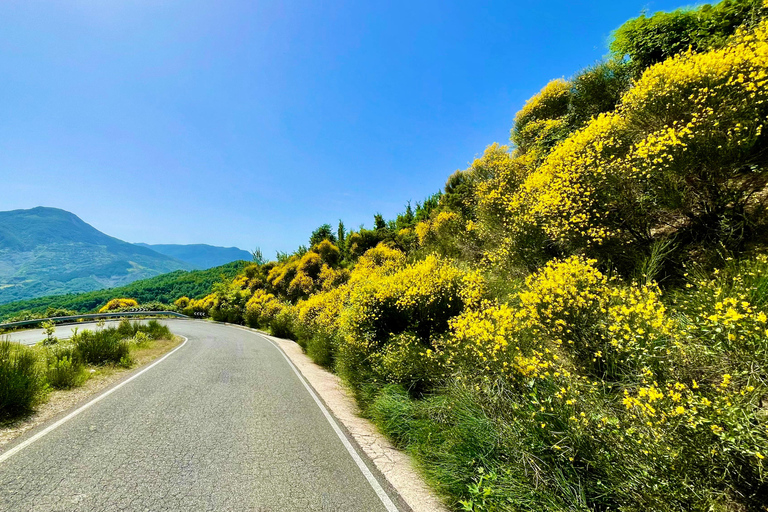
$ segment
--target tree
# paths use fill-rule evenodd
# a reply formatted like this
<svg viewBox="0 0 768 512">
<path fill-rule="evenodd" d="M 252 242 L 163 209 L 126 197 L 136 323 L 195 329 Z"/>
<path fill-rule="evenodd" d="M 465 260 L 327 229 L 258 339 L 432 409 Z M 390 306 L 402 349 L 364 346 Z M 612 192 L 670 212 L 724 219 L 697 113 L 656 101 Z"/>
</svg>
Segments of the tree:
<svg viewBox="0 0 768 512">
<path fill-rule="evenodd" d="M 339 244 L 339 245 L 343 245 L 346 235 L 345 226 L 342 220 L 340 219 L 338 224 L 337 233 L 337 240 Z"/>
<path fill-rule="evenodd" d="M 257 264 L 257 265 L 261 265 L 264 263 L 264 259 L 263 254 L 260 248 L 256 247 L 251 253 L 253 258 L 253 262 Z"/>
<path fill-rule="evenodd" d="M 328 240 L 336 245 L 336 236 L 333 234 L 332 229 L 330 224 L 323 224 L 312 232 L 309 241 L 309 246 L 312 247 L 318 244 L 324 240 Z"/>
<path fill-rule="evenodd" d="M 374 230 L 383 230 L 387 228 L 387 225 L 383 217 L 380 213 L 378 213 L 374 215 Z"/>
</svg>

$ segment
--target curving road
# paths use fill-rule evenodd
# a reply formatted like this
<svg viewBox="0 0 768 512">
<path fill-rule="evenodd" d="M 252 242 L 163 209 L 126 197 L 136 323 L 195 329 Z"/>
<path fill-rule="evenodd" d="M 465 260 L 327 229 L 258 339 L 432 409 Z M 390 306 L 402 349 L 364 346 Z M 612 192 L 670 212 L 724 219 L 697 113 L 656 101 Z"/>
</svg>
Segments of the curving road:
<svg viewBox="0 0 768 512">
<path fill-rule="evenodd" d="M 35 432 L 23 437 L 0 452 L 0 511 L 121 511 L 125 510 L 178 511 L 329 511 L 380 512 L 396 510 L 386 496 L 381 497 L 377 482 L 368 480 L 320 408 L 280 351 L 261 335 L 228 326 L 199 321 L 169 321 L 172 331 L 189 339 L 170 356 L 45 435 L 4 459 Z M 56 334 L 64 337 L 63 327 Z"/>
</svg>

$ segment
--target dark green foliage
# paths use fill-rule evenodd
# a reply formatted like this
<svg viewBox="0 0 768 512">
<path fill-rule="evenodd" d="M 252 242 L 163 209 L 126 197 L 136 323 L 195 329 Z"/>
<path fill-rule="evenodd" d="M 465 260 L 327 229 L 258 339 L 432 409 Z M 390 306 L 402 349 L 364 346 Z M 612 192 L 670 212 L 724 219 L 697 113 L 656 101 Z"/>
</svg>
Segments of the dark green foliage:
<svg viewBox="0 0 768 512">
<path fill-rule="evenodd" d="M 614 110 L 624 92 L 628 90 L 632 82 L 632 66 L 625 62 L 618 60 L 609 60 L 584 69 L 570 80 L 571 89 L 570 100 L 568 108 L 568 123 L 571 129 L 576 129 L 584 125 L 592 118 L 602 113 Z"/>
<path fill-rule="evenodd" d="M 351 232 L 347 239 L 347 248 L 350 258 L 356 259 L 370 249 L 374 248 L 381 242 L 390 237 L 391 233 L 388 229 L 372 230 L 361 228 L 359 231 Z"/>
<path fill-rule="evenodd" d="M 231 279 L 240 273 L 249 263 L 244 261 L 237 261 L 212 269 L 200 271 L 178 271 L 129 284 L 122 287 L 73 295 L 65 295 L 33 299 L 0 305 L 0 318 L 4 321 L 22 320 L 47 317 L 49 310 L 66 310 L 66 313 L 85 313 L 97 310 L 111 299 L 117 297 L 131 297 L 142 303 L 160 303 L 171 304 L 180 297 L 201 298 L 209 293 L 214 283 Z"/>
<path fill-rule="evenodd" d="M 37 363 L 37 358 L 32 350 L 22 345 L 5 340 L 0 342 L 0 418 L 12 417 L 30 411 L 44 389 L 42 376 Z"/>
<path fill-rule="evenodd" d="M 324 240 L 328 240 L 335 244 L 336 244 L 336 236 L 333 234 L 332 229 L 330 224 L 324 224 L 315 230 L 311 234 L 309 241 L 309 246 L 312 247 L 318 244 Z"/>
<path fill-rule="evenodd" d="M 753 25 L 766 11 L 761 0 L 725 0 L 712 6 L 708 4 L 692 9 L 688 8 L 676 10 L 672 12 L 658 12 L 649 17 L 643 15 L 628 21 L 615 31 L 610 46 L 611 51 L 619 58 L 628 57 L 633 66 L 639 71 L 690 48 L 696 52 L 722 46 L 740 25 Z"/>
<path fill-rule="evenodd" d="M 384 220 L 383 216 L 378 213 L 374 215 L 374 230 L 383 230 L 387 229 L 387 224 Z"/>
<path fill-rule="evenodd" d="M 415 223 L 424 221 L 429 219 L 433 211 L 439 208 L 442 192 L 437 192 L 420 203 L 416 202 L 416 211 L 414 217 Z"/>
<path fill-rule="evenodd" d="M 412 206 L 410 201 L 408 201 L 405 212 L 398 214 L 395 220 L 395 228 L 398 230 L 412 227 L 415 223 L 415 217 Z"/>
<path fill-rule="evenodd" d="M 445 185 L 445 192 L 441 199 L 441 205 L 444 205 L 447 209 L 460 214 L 466 219 L 470 219 L 474 220 L 474 204 L 475 200 L 473 183 L 467 173 L 463 171 L 455 171 L 448 179 Z"/>
</svg>

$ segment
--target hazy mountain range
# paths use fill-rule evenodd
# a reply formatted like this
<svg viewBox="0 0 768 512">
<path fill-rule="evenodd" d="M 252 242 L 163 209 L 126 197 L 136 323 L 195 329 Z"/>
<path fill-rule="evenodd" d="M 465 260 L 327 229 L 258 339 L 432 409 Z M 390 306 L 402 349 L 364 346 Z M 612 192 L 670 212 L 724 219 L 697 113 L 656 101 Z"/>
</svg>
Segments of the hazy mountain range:
<svg viewBox="0 0 768 512">
<path fill-rule="evenodd" d="M 193 265 L 198 269 L 206 269 L 225 264 L 233 261 L 242 260 L 250 261 L 252 258 L 252 254 L 244 250 L 234 247 L 225 248 L 203 244 L 191 244 L 187 245 L 167 244 L 149 244 L 139 243 L 134 245 L 136 245 L 150 249 L 160 253 Z"/>
<path fill-rule="evenodd" d="M 18 300 L 48 295 L 83 292 L 119 286 L 138 280 L 177 270 L 187 270 L 207 268 L 240 259 L 250 259 L 250 253 L 233 248 L 222 248 L 204 245 L 169 245 L 149 246 L 145 244 L 132 244 L 104 234 L 88 224 L 72 213 L 56 208 L 38 207 L 32 209 L 0 212 L 0 304 Z"/>
</svg>

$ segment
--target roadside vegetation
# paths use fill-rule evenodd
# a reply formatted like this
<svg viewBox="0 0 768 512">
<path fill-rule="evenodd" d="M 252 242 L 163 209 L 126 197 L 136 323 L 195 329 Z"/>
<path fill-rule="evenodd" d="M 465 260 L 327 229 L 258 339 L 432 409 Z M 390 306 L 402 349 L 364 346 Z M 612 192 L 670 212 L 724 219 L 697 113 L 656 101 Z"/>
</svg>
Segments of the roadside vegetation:
<svg viewBox="0 0 768 512">
<path fill-rule="evenodd" d="M 764 510 L 768 505 L 768 250 L 768 140 L 764 125 L 768 115 L 768 4 L 755 0 L 736 0 L 632 19 L 615 32 L 610 57 L 565 79 L 552 80 L 517 113 L 511 132 L 511 146 L 492 144 L 468 169 L 451 174 L 443 190 L 388 221 L 376 214 L 373 228 L 347 232 L 343 223 L 320 226 L 294 254 L 279 253 L 276 261 L 249 265 L 237 277 L 215 284 L 208 295 L 175 300 L 180 311 L 261 328 L 297 341 L 317 363 L 343 376 L 366 415 L 399 446 L 411 453 L 453 510 L 480 511 L 555 510 L 702 511 Z"/>
<path fill-rule="evenodd" d="M 171 340 L 173 336 L 167 327 L 153 319 L 145 324 L 123 320 L 115 327 L 101 327 L 95 331 L 85 330 L 77 332 L 68 340 L 57 340 L 53 325 L 46 326 L 46 337 L 38 344 L 31 347 L 8 341 L 0 341 L 0 420 L 11 420 L 32 412 L 36 406 L 44 402 L 52 389 L 68 389 L 81 386 L 94 372 L 113 367 L 130 368 L 134 363 L 134 356 L 137 351 L 150 348 L 158 340 Z"/>
</svg>

